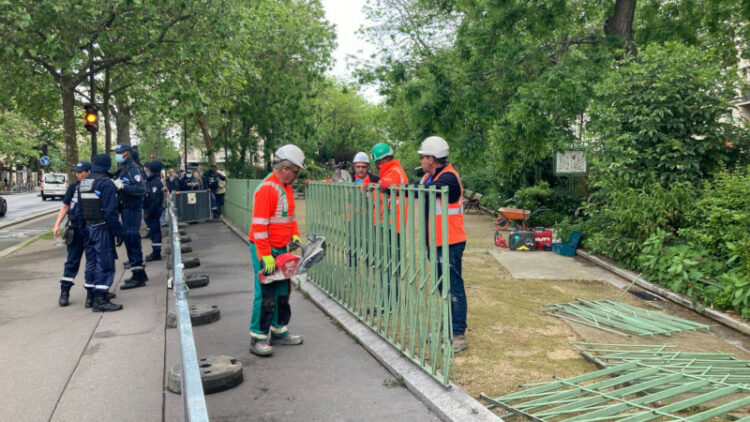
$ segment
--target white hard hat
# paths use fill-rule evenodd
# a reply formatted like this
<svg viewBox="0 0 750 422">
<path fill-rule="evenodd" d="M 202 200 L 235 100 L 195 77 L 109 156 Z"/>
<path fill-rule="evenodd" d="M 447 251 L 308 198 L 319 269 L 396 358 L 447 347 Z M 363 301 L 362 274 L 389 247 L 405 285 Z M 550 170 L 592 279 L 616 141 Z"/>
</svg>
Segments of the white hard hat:
<svg viewBox="0 0 750 422">
<path fill-rule="evenodd" d="M 274 155 L 283 160 L 288 160 L 301 168 L 304 168 L 305 157 L 304 153 L 300 148 L 295 145 L 288 144 L 280 147 L 275 151 Z"/>
<path fill-rule="evenodd" d="M 360 152 L 356 153 L 353 159 L 353 163 L 369 163 L 369 159 L 367 153 L 363 152 Z"/>
<path fill-rule="evenodd" d="M 430 136 L 422 142 L 418 151 L 420 155 L 432 156 L 436 158 L 444 158 L 448 156 L 449 152 L 449 146 L 447 142 L 442 138 L 437 136 Z"/>
</svg>

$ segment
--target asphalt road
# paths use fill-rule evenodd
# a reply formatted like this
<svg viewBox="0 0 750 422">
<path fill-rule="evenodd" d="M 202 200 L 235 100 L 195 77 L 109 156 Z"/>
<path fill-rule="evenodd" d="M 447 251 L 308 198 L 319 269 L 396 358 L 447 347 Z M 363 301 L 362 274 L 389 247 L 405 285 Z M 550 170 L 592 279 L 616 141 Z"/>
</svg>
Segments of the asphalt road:
<svg viewBox="0 0 750 422">
<path fill-rule="evenodd" d="M 5 250 L 11 247 L 21 243 L 32 237 L 39 235 L 52 229 L 56 218 L 57 213 L 45 216 L 36 218 L 27 222 L 17 224 L 5 229 L 0 229 L 0 253 Z M 60 247 L 64 250 L 64 244 Z"/>
<path fill-rule="evenodd" d="M 8 194 L 0 194 L 8 202 L 8 209 L 6 215 L 0 218 L 0 224 L 5 224 L 19 219 L 29 215 L 37 213 L 41 211 L 53 209 L 59 209 L 62 204 L 60 200 L 51 200 L 43 201 L 37 192 L 29 192 L 31 193 Z"/>
</svg>

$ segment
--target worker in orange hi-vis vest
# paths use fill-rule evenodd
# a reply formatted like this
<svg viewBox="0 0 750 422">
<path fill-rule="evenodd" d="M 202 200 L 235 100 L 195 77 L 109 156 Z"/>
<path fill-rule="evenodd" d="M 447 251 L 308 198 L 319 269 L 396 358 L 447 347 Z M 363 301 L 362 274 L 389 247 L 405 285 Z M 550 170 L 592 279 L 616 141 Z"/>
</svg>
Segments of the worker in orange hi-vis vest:
<svg viewBox="0 0 750 422">
<path fill-rule="evenodd" d="M 464 334 L 466 329 L 467 302 L 462 274 L 462 257 L 466 243 L 466 234 L 464 229 L 463 198 L 463 188 L 459 174 L 452 165 L 447 163 L 447 159 L 449 152 L 449 145 L 443 138 L 436 136 L 430 136 L 423 141 L 418 151 L 420 155 L 420 165 L 425 173 L 419 184 L 426 186 L 434 186 L 439 189 L 444 186 L 448 186 L 448 204 L 447 208 L 449 261 L 450 271 L 450 287 L 452 314 L 453 340 L 453 352 L 460 352 L 468 347 Z M 436 203 L 435 227 L 429 227 L 436 232 L 437 259 L 440 260 L 443 245 L 442 222 L 442 203 L 439 197 Z M 442 264 L 438 262 L 438 277 L 442 277 Z"/>
<path fill-rule="evenodd" d="M 264 274 L 272 274 L 275 269 L 275 257 L 286 252 L 290 245 L 299 246 L 301 242 L 295 215 L 295 206 L 292 184 L 304 167 L 305 156 L 301 148 L 290 144 L 277 149 L 273 158 L 273 170 L 255 190 L 251 228 L 249 234 L 251 256 L 254 272 L 254 297 L 250 330 L 250 352 L 260 356 L 272 355 L 274 345 L 300 345 L 303 341 L 301 336 L 290 334 L 287 327 L 291 316 L 291 310 L 289 302 L 290 288 L 290 280 L 282 280 L 267 284 L 260 284 L 259 276 L 262 261 Z"/>
<path fill-rule="evenodd" d="M 387 248 L 391 248 L 393 237 L 401 232 L 400 210 L 403 206 L 405 222 L 408 210 L 405 197 L 397 197 L 389 202 L 390 186 L 395 185 L 405 185 L 409 183 L 407 176 L 399 161 L 394 158 L 394 150 L 386 143 L 377 143 L 371 150 L 371 159 L 379 169 L 379 189 L 385 194 L 380 194 L 380 205 L 379 210 L 375 209 L 374 224 L 387 224 L 386 237 L 383 241 Z M 394 273 L 386 269 L 386 282 L 387 288 L 383 290 L 382 294 L 392 295 L 392 303 L 398 301 L 399 293 L 398 283 L 401 277 L 398 270 Z M 400 244 L 397 238 L 395 242 L 396 247 L 392 249 L 386 249 L 390 256 L 400 257 Z M 384 206 L 388 206 L 390 213 L 390 221 L 384 221 Z M 392 232 L 390 228 L 394 219 L 396 223 L 396 233 Z M 395 201 L 396 207 L 391 206 Z M 385 303 L 384 299 L 381 304 Z"/>
<path fill-rule="evenodd" d="M 387 193 L 392 185 L 404 185 L 409 183 L 407 175 L 401 165 L 399 160 L 395 159 L 393 149 L 388 145 L 384 143 L 378 143 L 371 149 L 371 158 L 378 168 L 380 180 L 380 190 Z M 391 210 L 392 218 L 396 217 L 397 225 L 397 232 L 400 233 L 400 219 L 398 218 L 400 205 L 400 198 L 396 198 L 396 208 Z M 383 202 L 387 200 L 382 194 L 381 196 L 380 222 L 383 222 L 382 212 L 383 214 Z M 403 201 L 405 204 L 405 197 Z M 406 207 L 405 212 L 406 217 Z"/>
</svg>

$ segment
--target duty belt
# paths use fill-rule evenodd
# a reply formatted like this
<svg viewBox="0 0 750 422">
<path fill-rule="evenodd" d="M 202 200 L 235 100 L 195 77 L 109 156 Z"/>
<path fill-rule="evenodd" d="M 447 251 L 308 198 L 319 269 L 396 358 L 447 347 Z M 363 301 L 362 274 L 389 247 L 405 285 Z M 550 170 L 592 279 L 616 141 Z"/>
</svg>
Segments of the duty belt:
<svg viewBox="0 0 750 422">
<path fill-rule="evenodd" d="M 86 221 L 86 225 L 90 227 L 95 227 L 100 226 L 107 223 L 106 222 L 105 220 L 92 220 L 90 221 Z"/>
</svg>

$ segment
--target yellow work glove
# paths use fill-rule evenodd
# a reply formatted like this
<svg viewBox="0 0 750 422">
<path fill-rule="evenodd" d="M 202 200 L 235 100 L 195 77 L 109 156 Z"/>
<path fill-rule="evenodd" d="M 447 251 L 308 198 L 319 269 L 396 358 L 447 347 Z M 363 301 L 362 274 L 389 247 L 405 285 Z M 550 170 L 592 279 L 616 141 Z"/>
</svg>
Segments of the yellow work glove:
<svg viewBox="0 0 750 422">
<path fill-rule="evenodd" d="M 301 240 L 299 236 L 297 235 L 293 235 L 291 241 L 289 245 L 289 252 L 293 251 L 298 248 L 301 247 Z"/>
<path fill-rule="evenodd" d="M 273 273 L 275 269 L 275 261 L 273 257 L 274 256 L 268 255 L 266 256 L 262 256 L 261 259 L 261 270 L 262 270 L 264 274 L 269 275 Z"/>
</svg>

